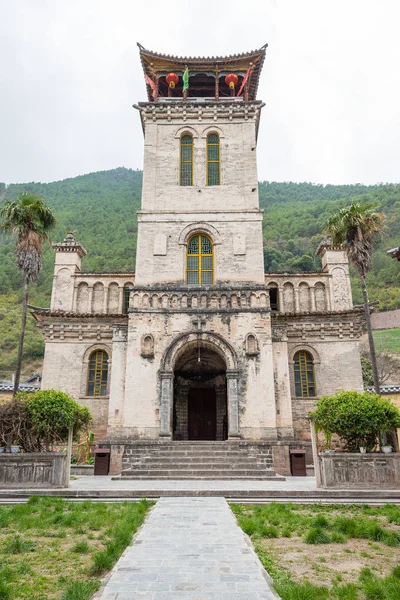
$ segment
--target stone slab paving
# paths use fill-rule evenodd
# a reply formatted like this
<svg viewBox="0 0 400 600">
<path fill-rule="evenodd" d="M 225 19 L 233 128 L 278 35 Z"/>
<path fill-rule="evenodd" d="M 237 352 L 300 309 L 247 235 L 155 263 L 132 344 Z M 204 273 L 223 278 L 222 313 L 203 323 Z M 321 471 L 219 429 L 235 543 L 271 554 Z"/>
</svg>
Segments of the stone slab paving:
<svg viewBox="0 0 400 600">
<path fill-rule="evenodd" d="M 234 491 L 241 490 L 256 491 L 261 490 L 265 491 L 274 490 L 299 491 L 311 491 L 316 490 L 316 484 L 315 477 L 287 477 L 286 480 L 220 480 L 159 480 L 155 479 L 149 480 L 114 480 L 109 476 L 78 476 L 76 480 L 71 480 L 69 489 L 86 491 L 87 490 L 128 490 L 141 492 L 139 490 L 180 490 L 184 491 L 207 490 L 211 491 L 216 490 Z"/>
<path fill-rule="evenodd" d="M 159 500 L 131 545 L 126 550 L 116 565 L 106 586 L 95 598 L 100 600 L 179 600 L 275 600 L 280 597 L 271 590 L 263 568 L 249 540 L 239 527 L 224 498 L 197 498 L 179 497 L 175 498 L 163 498 Z"/>
</svg>

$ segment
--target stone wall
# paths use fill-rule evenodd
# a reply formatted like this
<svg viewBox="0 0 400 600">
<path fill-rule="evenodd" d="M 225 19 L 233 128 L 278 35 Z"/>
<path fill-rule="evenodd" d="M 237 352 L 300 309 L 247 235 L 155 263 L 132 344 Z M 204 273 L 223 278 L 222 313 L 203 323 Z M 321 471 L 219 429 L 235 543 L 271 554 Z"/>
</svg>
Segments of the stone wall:
<svg viewBox="0 0 400 600">
<path fill-rule="evenodd" d="M 65 487 L 66 467 L 66 454 L 52 452 L 50 453 L 34 453 L 0 454 L 0 486 L 6 488 L 27 488 L 32 487 L 45 488 L 54 487 L 58 488 Z"/>
<path fill-rule="evenodd" d="M 321 476 L 321 487 L 325 488 L 348 489 L 400 489 L 400 453 L 383 454 L 379 453 L 361 454 L 341 453 L 332 455 L 324 454 L 318 454 Z"/>
<path fill-rule="evenodd" d="M 394 310 L 377 313 L 372 313 L 371 318 L 372 328 L 375 330 L 389 329 L 396 328 L 400 328 L 400 309 L 396 309 L 398 310 Z"/>
</svg>

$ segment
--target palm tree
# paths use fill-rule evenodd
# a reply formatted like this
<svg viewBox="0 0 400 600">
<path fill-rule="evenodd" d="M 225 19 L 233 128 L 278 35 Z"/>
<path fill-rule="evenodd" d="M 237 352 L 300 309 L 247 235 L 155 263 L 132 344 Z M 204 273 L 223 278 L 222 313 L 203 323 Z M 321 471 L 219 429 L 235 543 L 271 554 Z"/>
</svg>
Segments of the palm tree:
<svg viewBox="0 0 400 600">
<path fill-rule="evenodd" d="M 20 194 L 14 202 L 5 202 L 0 212 L 1 223 L 0 229 L 4 231 L 18 234 L 15 249 L 15 254 L 18 267 L 23 272 L 24 282 L 24 291 L 22 317 L 13 395 L 17 393 L 19 386 L 22 362 L 22 356 L 27 314 L 29 284 L 37 280 L 42 266 L 42 251 L 43 241 L 48 240 L 48 231 L 55 225 L 55 218 L 52 212 L 40 196 L 29 192 Z"/>
<path fill-rule="evenodd" d="M 365 277 L 371 266 L 371 260 L 376 238 L 381 235 L 385 227 L 386 218 L 382 213 L 376 212 L 376 206 L 365 203 L 354 202 L 349 206 L 341 209 L 330 218 L 324 229 L 331 239 L 333 244 L 344 244 L 349 256 L 358 270 L 363 296 L 371 359 L 375 392 L 380 393 L 379 377 L 374 342 L 372 332 L 368 293 Z"/>
</svg>

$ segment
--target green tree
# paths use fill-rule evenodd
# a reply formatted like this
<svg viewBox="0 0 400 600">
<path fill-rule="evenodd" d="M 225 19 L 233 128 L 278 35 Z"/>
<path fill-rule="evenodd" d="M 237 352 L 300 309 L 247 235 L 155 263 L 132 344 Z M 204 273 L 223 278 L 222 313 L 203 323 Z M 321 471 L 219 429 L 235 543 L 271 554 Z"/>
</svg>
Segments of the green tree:
<svg viewBox="0 0 400 600">
<path fill-rule="evenodd" d="M 377 394 L 366 392 L 361 393 L 354 391 L 341 391 L 332 396 L 322 396 L 316 403 L 316 409 L 309 414 L 317 430 L 323 431 L 330 436 L 335 433 L 344 441 L 346 450 L 357 453 L 360 447 L 365 447 L 370 450 L 389 433 L 400 426 L 400 410 L 387 399 L 381 397 Z"/>
<path fill-rule="evenodd" d="M 14 252 L 18 268 L 22 271 L 24 279 L 24 289 L 23 306 L 15 378 L 14 390 L 13 395 L 17 393 L 19 386 L 22 362 L 22 357 L 27 315 L 27 310 L 29 290 L 29 284 L 37 280 L 42 266 L 42 250 L 43 242 L 48 239 L 48 233 L 55 223 L 55 218 L 52 212 L 40 196 L 29 192 L 20 194 L 15 201 L 5 203 L 0 212 L 1 224 L 0 228 L 4 231 L 18 234 Z"/>
<path fill-rule="evenodd" d="M 27 408 L 31 418 L 34 429 L 37 433 L 38 439 L 43 440 L 47 451 L 51 445 L 67 441 L 68 436 L 68 431 L 72 426 L 75 439 L 81 431 L 86 429 L 92 419 L 89 409 L 80 405 L 70 396 L 62 391 L 49 389 L 51 390 L 41 390 L 27 396 Z"/>
<path fill-rule="evenodd" d="M 385 227 L 385 216 L 381 213 L 376 211 L 377 207 L 371 204 L 362 204 L 355 201 L 349 206 L 341 209 L 330 217 L 325 227 L 326 233 L 330 236 L 332 243 L 344 245 L 359 274 L 361 284 L 368 335 L 374 383 L 376 393 L 380 394 L 379 378 L 372 330 L 367 287 L 365 279 L 366 273 L 371 269 L 372 254 L 376 240 L 382 233 Z"/>
</svg>

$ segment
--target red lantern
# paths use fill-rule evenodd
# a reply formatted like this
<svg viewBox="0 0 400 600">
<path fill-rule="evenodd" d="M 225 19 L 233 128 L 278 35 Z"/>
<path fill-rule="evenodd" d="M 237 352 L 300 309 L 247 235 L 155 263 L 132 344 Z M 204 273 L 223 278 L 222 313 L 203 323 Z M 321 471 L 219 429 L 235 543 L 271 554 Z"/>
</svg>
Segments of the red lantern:
<svg viewBox="0 0 400 600">
<path fill-rule="evenodd" d="M 235 87 L 238 82 L 238 77 L 236 74 L 230 73 L 225 77 L 225 81 L 231 90 L 234 90 Z"/>
<path fill-rule="evenodd" d="M 171 89 L 175 88 L 175 86 L 178 82 L 179 81 L 179 77 L 174 73 L 169 73 L 166 77 L 166 81 Z"/>
</svg>

